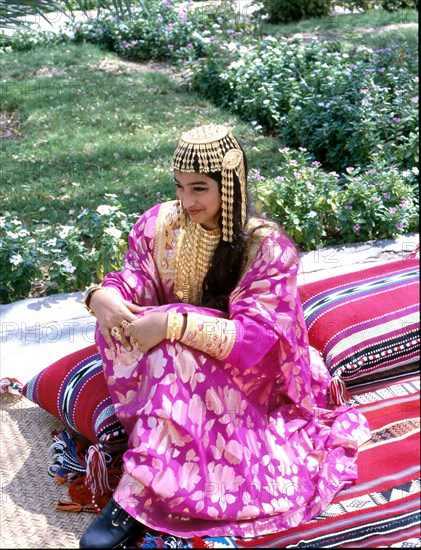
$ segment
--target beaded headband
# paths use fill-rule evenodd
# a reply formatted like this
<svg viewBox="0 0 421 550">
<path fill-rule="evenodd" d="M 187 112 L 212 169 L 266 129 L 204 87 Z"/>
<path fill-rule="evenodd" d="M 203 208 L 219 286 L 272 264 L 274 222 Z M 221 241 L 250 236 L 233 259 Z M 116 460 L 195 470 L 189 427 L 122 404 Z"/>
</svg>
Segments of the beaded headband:
<svg viewBox="0 0 421 550">
<path fill-rule="evenodd" d="M 246 175 L 244 161 L 244 156 L 237 141 L 233 135 L 225 126 L 212 124 L 197 127 L 182 134 L 173 157 L 173 168 L 183 172 L 193 172 L 197 171 L 203 173 L 216 172 L 220 171 L 222 175 L 221 193 L 222 197 L 222 241 L 233 242 L 233 233 L 234 171 L 239 180 L 241 193 L 241 212 L 243 226 L 246 220 Z"/>
</svg>

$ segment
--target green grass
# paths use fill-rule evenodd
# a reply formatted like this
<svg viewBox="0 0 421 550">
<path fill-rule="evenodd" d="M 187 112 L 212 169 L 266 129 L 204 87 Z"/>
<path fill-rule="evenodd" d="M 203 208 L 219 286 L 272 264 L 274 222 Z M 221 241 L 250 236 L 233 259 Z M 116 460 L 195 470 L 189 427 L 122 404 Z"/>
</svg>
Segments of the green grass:
<svg viewBox="0 0 421 550">
<path fill-rule="evenodd" d="M 3 214 L 8 211 L 30 226 L 36 223 L 65 223 L 84 206 L 93 209 L 106 201 L 105 192 L 118 194 L 126 213 L 140 213 L 160 200 L 175 198 L 172 177 L 172 155 L 181 131 L 199 124 L 215 121 L 229 125 L 246 146 L 251 166 L 268 173 L 276 171 L 278 140 L 260 136 L 233 115 L 219 109 L 195 95 L 187 93 L 164 73 L 150 71 L 111 72 L 100 68 L 101 62 L 117 63 L 117 56 L 92 45 L 65 45 L 52 48 L 38 48 L 28 52 L 8 53 L 2 56 L 2 99 L 0 109 L 12 112 L 18 109 L 21 125 L 21 139 L 3 141 L 0 154 L 1 174 L 0 197 Z"/>
<path fill-rule="evenodd" d="M 317 19 L 312 18 L 289 24 L 276 24 L 263 23 L 260 30 L 263 35 L 268 35 L 290 37 L 299 34 L 324 37 L 328 40 L 345 42 L 351 45 L 364 45 L 374 48 L 383 48 L 398 44 L 415 52 L 418 51 L 418 11 L 407 9 L 394 12 L 388 12 L 382 9 L 376 9 L 360 13 L 346 14 L 334 14 L 330 16 Z"/>
</svg>

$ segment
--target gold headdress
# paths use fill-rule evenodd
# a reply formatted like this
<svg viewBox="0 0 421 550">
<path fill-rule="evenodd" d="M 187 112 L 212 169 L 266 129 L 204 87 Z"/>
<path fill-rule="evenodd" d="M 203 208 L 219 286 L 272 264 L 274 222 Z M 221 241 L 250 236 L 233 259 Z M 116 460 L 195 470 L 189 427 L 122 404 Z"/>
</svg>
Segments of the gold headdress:
<svg viewBox="0 0 421 550">
<path fill-rule="evenodd" d="M 173 158 L 174 169 L 184 172 L 198 172 L 205 173 L 221 171 L 222 175 L 222 241 L 232 242 L 233 234 L 234 171 L 239 180 L 241 193 L 241 210 L 242 222 L 244 226 L 246 219 L 246 175 L 244 161 L 244 156 L 236 139 L 225 126 L 212 124 L 197 127 L 182 134 Z"/>
</svg>

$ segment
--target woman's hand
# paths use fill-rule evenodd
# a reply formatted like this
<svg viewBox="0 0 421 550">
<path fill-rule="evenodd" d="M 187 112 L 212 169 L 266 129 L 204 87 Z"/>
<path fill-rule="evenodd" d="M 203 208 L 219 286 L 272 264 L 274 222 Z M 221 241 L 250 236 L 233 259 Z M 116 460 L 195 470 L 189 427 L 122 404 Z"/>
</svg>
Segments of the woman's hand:
<svg viewBox="0 0 421 550">
<path fill-rule="evenodd" d="M 90 306 L 96 317 L 101 331 L 107 343 L 111 349 L 115 350 L 116 347 L 111 335 L 112 328 L 117 329 L 119 335 L 121 335 L 119 339 L 124 348 L 129 351 L 133 350 L 132 346 L 124 334 L 124 328 L 123 324 L 131 323 L 137 319 L 135 313 L 141 312 L 143 308 L 126 300 L 115 291 L 108 290 L 104 287 L 93 294 L 90 301 Z"/>
<path fill-rule="evenodd" d="M 124 335 L 143 353 L 147 352 L 166 338 L 167 324 L 167 320 L 168 314 L 165 312 L 149 312 L 151 313 L 146 313 L 140 318 L 136 318 L 124 329 Z"/>
</svg>

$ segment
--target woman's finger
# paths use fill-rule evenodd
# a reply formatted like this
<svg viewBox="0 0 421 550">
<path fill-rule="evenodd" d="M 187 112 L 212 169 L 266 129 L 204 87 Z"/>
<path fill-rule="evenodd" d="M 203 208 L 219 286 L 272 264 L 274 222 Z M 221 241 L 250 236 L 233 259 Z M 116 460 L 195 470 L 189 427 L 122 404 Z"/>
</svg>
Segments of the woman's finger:
<svg viewBox="0 0 421 550">
<path fill-rule="evenodd" d="M 101 332 L 109 347 L 111 349 L 115 351 L 116 349 L 116 347 L 111 335 L 110 329 L 109 329 L 106 327 L 101 327 L 100 325 L 100 328 Z"/>
</svg>

